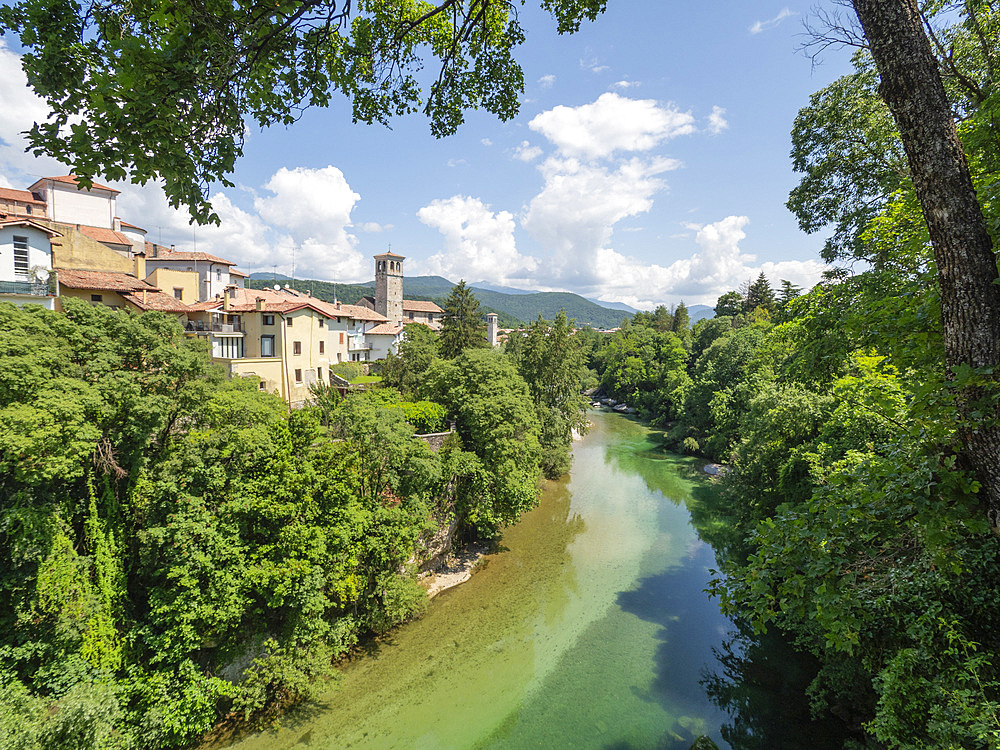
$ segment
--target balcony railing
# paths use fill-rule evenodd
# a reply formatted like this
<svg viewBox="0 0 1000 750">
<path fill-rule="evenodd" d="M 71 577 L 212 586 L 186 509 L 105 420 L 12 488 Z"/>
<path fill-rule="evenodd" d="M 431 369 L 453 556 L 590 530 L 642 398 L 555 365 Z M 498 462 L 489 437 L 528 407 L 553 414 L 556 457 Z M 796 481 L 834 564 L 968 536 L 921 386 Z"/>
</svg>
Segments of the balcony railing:
<svg viewBox="0 0 1000 750">
<path fill-rule="evenodd" d="M 46 282 L 14 281 L 0 281 L 0 294 L 9 294 L 39 296 L 48 296 L 51 294 L 50 285 Z"/>
<path fill-rule="evenodd" d="M 191 321 L 186 325 L 186 330 L 201 333 L 206 333 L 210 332 L 219 333 L 242 333 L 240 322 L 236 322 L 227 324 L 217 323 L 206 324 L 201 321 Z"/>
</svg>

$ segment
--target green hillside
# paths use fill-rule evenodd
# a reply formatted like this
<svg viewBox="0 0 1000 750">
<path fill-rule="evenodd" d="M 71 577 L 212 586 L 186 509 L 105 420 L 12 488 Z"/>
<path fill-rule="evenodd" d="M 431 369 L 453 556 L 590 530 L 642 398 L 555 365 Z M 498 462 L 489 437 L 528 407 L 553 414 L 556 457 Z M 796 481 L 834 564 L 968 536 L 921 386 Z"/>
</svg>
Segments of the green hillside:
<svg viewBox="0 0 1000 750">
<path fill-rule="evenodd" d="M 485 313 L 496 312 L 501 327 L 514 327 L 521 323 L 530 323 L 540 316 L 551 321 L 561 310 L 565 310 L 568 317 L 576 320 L 578 324 L 601 328 L 617 327 L 629 316 L 629 312 L 608 309 L 570 292 L 538 292 L 526 294 L 511 294 L 473 287 L 473 291 L 480 301 Z M 363 296 L 374 295 L 374 282 L 359 284 L 345 284 L 314 280 L 297 280 L 277 279 L 281 284 L 288 283 L 294 288 L 302 291 L 309 290 L 314 296 L 327 301 L 339 300 L 353 305 Z M 404 294 L 407 299 L 430 300 L 442 305 L 454 285 L 440 275 L 404 278 Z M 250 288 L 267 288 L 276 283 L 269 274 L 254 274 L 248 281 Z"/>
</svg>

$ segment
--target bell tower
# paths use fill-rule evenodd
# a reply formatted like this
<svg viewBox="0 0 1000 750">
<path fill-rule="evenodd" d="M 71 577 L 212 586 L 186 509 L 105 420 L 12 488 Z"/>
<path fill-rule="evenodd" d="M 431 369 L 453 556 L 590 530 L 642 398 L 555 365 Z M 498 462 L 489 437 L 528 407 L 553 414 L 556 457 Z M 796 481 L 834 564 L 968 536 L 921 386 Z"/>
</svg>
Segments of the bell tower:
<svg viewBox="0 0 1000 750">
<path fill-rule="evenodd" d="M 403 276 L 402 263 L 404 256 L 389 251 L 375 256 L 375 311 L 385 316 L 393 323 L 398 324 L 402 323 L 403 313 L 402 305 L 403 297 Z"/>
</svg>

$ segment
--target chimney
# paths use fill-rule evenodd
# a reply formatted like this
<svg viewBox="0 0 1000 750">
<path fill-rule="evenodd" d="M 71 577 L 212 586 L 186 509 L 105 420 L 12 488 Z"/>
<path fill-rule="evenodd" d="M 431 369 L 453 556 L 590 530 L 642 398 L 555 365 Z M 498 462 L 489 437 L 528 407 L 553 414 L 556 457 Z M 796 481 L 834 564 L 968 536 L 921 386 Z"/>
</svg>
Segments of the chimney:
<svg viewBox="0 0 1000 750">
<path fill-rule="evenodd" d="M 147 302 L 147 289 L 143 287 L 142 292 L 142 300 L 144 306 Z"/>
<path fill-rule="evenodd" d="M 339 301 L 337 301 L 336 304 L 336 309 L 340 310 L 341 308 L 342 310 L 342 303 Z"/>
<path fill-rule="evenodd" d="M 223 311 L 229 311 L 231 302 L 229 294 L 224 294 L 222 299 L 223 307 Z"/>
<path fill-rule="evenodd" d="M 305 292 L 306 297 L 311 296 L 311 289 L 307 289 Z"/>
<path fill-rule="evenodd" d="M 261 297 L 256 297 L 256 310 L 259 312 L 263 311 L 265 307 L 265 300 Z"/>
<path fill-rule="evenodd" d="M 146 278 L 146 260 L 144 252 L 140 252 L 133 255 L 134 267 L 134 274 L 138 279 L 143 280 Z"/>
<path fill-rule="evenodd" d="M 119 217 L 113 217 L 113 225 L 112 229 L 117 232 L 121 232 L 121 221 Z"/>
</svg>

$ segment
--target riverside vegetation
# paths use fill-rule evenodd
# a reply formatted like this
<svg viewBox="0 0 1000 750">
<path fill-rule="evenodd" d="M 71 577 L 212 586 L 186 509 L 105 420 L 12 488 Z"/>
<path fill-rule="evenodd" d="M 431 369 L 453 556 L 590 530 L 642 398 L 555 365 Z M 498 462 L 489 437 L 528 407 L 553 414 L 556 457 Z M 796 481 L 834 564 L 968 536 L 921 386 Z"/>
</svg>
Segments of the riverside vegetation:
<svg viewBox="0 0 1000 750">
<path fill-rule="evenodd" d="M 536 503 L 539 476 L 558 474 L 567 464 L 572 430 L 583 422 L 577 351 L 565 319 L 536 323 L 517 356 L 488 349 L 477 325 L 448 333 L 449 359 L 440 358 L 437 337 L 418 325 L 385 368 L 385 380 L 396 386 L 340 399 L 335 390 L 316 388 L 314 406 L 290 412 L 279 398 L 259 390 L 255 379 L 226 381 L 211 363 L 204 343 L 185 337 L 178 323 L 159 313 L 133 315 L 66 299 L 65 314 L 0 304 L 0 597 L 0 746 L 6 750 L 188 746 L 224 717 L 249 717 L 269 706 L 302 699 L 361 638 L 382 633 L 422 611 L 428 599 L 414 578 L 428 539 L 440 526 L 455 523 L 464 537 L 489 537 Z M 414 427 L 439 429 L 449 417 L 457 430 L 437 454 L 413 437 Z"/>
</svg>

